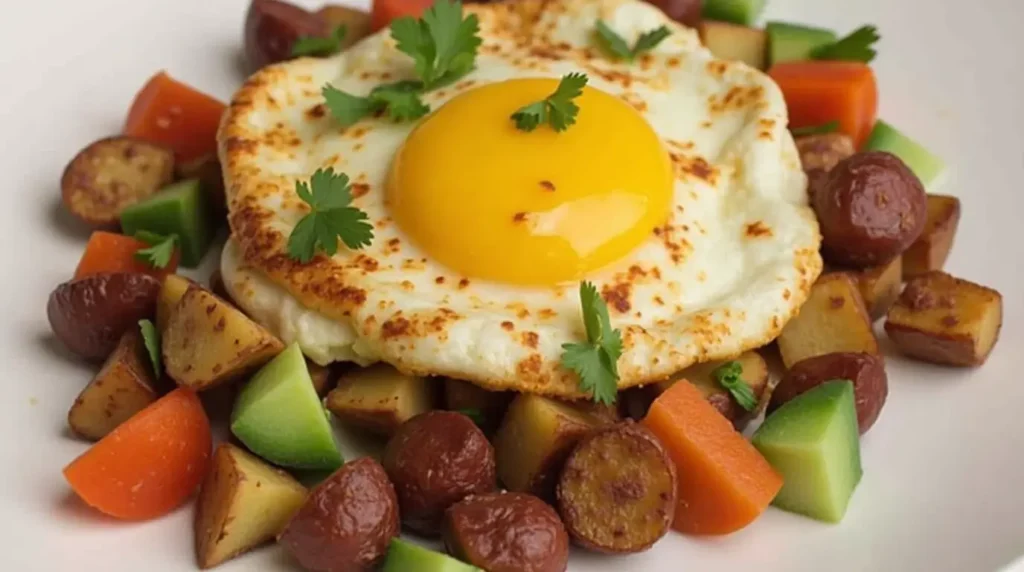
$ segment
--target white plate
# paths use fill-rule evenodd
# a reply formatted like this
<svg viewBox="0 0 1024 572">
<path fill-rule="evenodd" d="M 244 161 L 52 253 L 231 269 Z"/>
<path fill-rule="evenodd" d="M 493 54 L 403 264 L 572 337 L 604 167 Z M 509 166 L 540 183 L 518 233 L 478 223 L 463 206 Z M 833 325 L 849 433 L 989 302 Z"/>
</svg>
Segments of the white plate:
<svg viewBox="0 0 1024 572">
<path fill-rule="evenodd" d="M 882 115 L 947 159 L 954 169 L 942 191 L 961 196 L 965 212 L 948 270 L 1003 291 L 1006 305 L 1001 341 L 986 366 L 976 370 L 943 369 L 891 358 L 889 401 L 880 419 L 863 441 L 865 473 L 843 524 L 830 526 L 772 509 L 747 529 L 726 538 L 694 539 L 673 533 L 644 555 L 627 558 L 574 555 L 570 570 L 584 572 L 698 570 L 818 571 L 907 570 L 985 571 L 1000 568 L 1024 551 L 1024 437 L 1018 418 L 1024 404 L 1024 380 L 1012 365 L 1021 363 L 1024 309 L 1019 287 L 1024 276 L 1024 249 L 1020 237 L 1024 197 L 1024 8 L 1020 0 L 860 0 L 856 1 L 770 0 L 769 17 L 849 30 L 867 21 L 878 25 L 883 36 L 877 65 Z M 0 411 L 0 571 L 79 570 L 170 572 L 193 570 L 191 508 L 147 524 L 121 524 L 99 517 L 70 496 L 59 470 L 86 447 L 65 430 L 66 409 L 91 373 L 61 351 L 50 335 L 43 309 L 50 289 L 71 275 L 87 234 L 58 209 L 58 179 L 65 162 L 88 141 L 118 131 L 135 90 L 158 68 L 226 99 L 241 80 L 240 29 L 247 0 L 24 0 L 5 2 L 0 21 L 0 160 L 5 178 L 0 224 L 3 234 L 2 331 L 0 335 L 3 392 Z M 222 570 L 292 570 L 286 556 L 269 548 L 224 566 Z"/>
</svg>

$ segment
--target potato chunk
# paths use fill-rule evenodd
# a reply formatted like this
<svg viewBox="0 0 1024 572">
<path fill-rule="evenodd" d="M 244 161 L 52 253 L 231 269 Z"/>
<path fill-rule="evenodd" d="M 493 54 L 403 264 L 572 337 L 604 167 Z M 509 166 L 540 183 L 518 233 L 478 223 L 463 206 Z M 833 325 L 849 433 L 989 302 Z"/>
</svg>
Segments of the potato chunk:
<svg viewBox="0 0 1024 572">
<path fill-rule="evenodd" d="M 798 315 L 785 326 L 777 342 L 783 362 L 787 368 L 804 359 L 825 354 L 839 352 L 860 352 L 878 354 L 878 344 L 873 332 L 872 323 L 863 302 L 857 282 L 845 273 L 824 274 L 813 286 L 809 297 Z"/>
<path fill-rule="evenodd" d="M 884 329 L 900 351 L 911 357 L 934 363 L 959 366 L 980 365 L 986 360 L 998 338 L 1002 322 L 1002 295 L 997 291 L 950 275 L 940 271 L 933 271 L 912 279 L 888 314 Z"/>
<path fill-rule="evenodd" d="M 231 443 L 223 443 L 215 451 L 211 469 L 201 489 L 194 520 L 195 550 L 199 566 L 203 569 L 211 568 L 271 540 L 281 532 L 289 520 L 303 504 L 307 495 L 306 489 L 290 475 L 267 464 Z"/>
<path fill-rule="evenodd" d="M 547 500 L 552 500 L 557 477 L 566 458 L 577 441 L 594 429 L 610 422 L 606 419 L 581 410 L 569 404 L 533 394 L 520 394 L 513 400 L 494 440 L 498 478 L 509 491 L 528 492 Z"/>
<path fill-rule="evenodd" d="M 673 376 L 671 380 L 653 385 L 651 400 L 680 380 L 687 380 L 696 387 L 710 404 L 739 429 L 764 410 L 770 395 L 768 391 L 769 374 L 766 362 L 760 354 L 755 351 L 747 351 L 734 360 L 724 360 L 709 362 L 692 366 Z M 738 361 L 742 369 L 741 378 L 751 389 L 759 404 L 754 410 L 748 411 L 738 404 L 731 393 L 718 382 L 714 375 L 715 370 L 731 361 Z"/>
<path fill-rule="evenodd" d="M 182 298 L 190 285 L 197 284 L 186 277 L 175 274 L 170 274 L 163 279 L 157 301 L 156 314 L 156 325 L 160 333 L 164 331 L 172 310 Z"/>
<path fill-rule="evenodd" d="M 123 334 L 113 352 L 96 375 L 77 397 L 68 414 L 68 424 L 75 433 L 92 440 L 99 440 L 133 415 L 158 399 L 161 393 L 138 328 L 131 328 Z"/>
<path fill-rule="evenodd" d="M 326 402 L 327 408 L 341 420 L 384 436 L 391 436 L 401 424 L 419 414 L 431 410 L 433 405 L 433 385 L 427 378 L 402 374 L 390 365 L 380 363 L 369 367 L 352 370 L 342 375 L 336 388 L 329 393 Z"/>
<path fill-rule="evenodd" d="M 197 285 L 191 285 L 171 311 L 163 338 L 163 356 L 168 374 L 180 385 L 199 391 L 208 389 L 237 378 L 261 366 L 283 350 L 283 344 L 269 332 L 224 301 Z"/>
<path fill-rule="evenodd" d="M 899 295 L 902 286 L 903 266 L 902 257 L 895 257 L 889 263 L 859 270 L 838 269 L 834 270 L 848 273 L 856 282 L 869 315 L 872 320 L 877 320 L 886 314 Z"/>
<path fill-rule="evenodd" d="M 952 248 L 961 213 L 961 206 L 958 198 L 944 195 L 928 195 L 927 200 L 927 218 L 924 233 L 904 252 L 903 279 L 907 280 L 931 271 L 942 269 Z"/>
</svg>

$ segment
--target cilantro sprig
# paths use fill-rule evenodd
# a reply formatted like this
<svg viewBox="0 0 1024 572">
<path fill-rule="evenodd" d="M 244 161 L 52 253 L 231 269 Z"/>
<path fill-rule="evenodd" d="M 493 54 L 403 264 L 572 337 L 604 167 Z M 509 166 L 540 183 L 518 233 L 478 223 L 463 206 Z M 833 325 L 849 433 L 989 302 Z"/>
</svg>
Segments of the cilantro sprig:
<svg viewBox="0 0 1024 572">
<path fill-rule="evenodd" d="M 557 132 L 563 131 L 575 123 L 579 108 L 572 100 L 581 95 L 588 80 L 586 74 L 576 73 L 571 73 L 562 77 L 554 93 L 544 99 L 522 107 L 512 114 L 511 118 L 519 130 L 530 132 L 537 128 L 541 123 L 547 123 Z"/>
<path fill-rule="evenodd" d="M 356 207 L 350 206 L 352 199 L 349 178 L 343 173 L 335 173 L 333 168 L 316 170 L 308 184 L 304 181 L 296 181 L 296 193 L 312 210 L 300 220 L 291 233 L 288 243 L 288 253 L 291 258 L 304 262 L 311 261 L 318 249 L 331 256 L 337 252 L 339 238 L 348 248 L 359 249 L 370 244 L 373 238 L 373 228 L 366 213 Z"/>
<path fill-rule="evenodd" d="M 823 124 L 798 128 L 794 128 L 790 130 L 792 136 L 797 137 L 814 135 L 831 133 L 837 131 L 839 127 L 839 121 L 832 121 L 827 123 Z"/>
<path fill-rule="evenodd" d="M 846 61 L 855 61 L 867 63 L 871 62 L 877 55 L 874 45 L 880 38 L 876 26 L 866 25 L 859 28 L 848 35 L 831 44 L 819 47 L 811 53 L 811 58 L 817 60 Z"/>
<path fill-rule="evenodd" d="M 619 379 L 617 363 L 623 349 L 621 334 L 618 330 L 612 328 L 607 306 L 592 283 L 583 281 L 579 289 L 583 319 L 588 341 L 579 343 L 567 343 L 562 345 L 563 352 L 561 359 L 563 366 L 578 374 L 580 390 L 590 393 L 595 402 L 610 404 L 615 403 Z"/>
<path fill-rule="evenodd" d="M 177 235 L 162 236 L 148 231 L 139 231 L 134 237 L 150 245 L 146 248 L 140 249 L 134 253 L 134 258 L 154 268 L 161 269 L 165 268 L 169 265 L 174 253 L 177 240 Z"/>
<path fill-rule="evenodd" d="M 342 44 L 347 34 L 347 27 L 344 25 L 338 25 L 328 37 L 316 36 L 304 36 L 297 39 L 293 44 L 291 53 L 292 57 L 302 57 L 306 56 L 317 57 L 326 57 L 337 53 L 341 50 Z"/>
<path fill-rule="evenodd" d="M 151 320 L 146 319 L 142 319 L 138 323 L 144 344 L 151 361 L 155 375 L 158 379 L 162 375 L 161 354 L 161 338 L 160 333 Z"/>
<path fill-rule="evenodd" d="M 730 361 L 712 371 L 712 375 L 721 386 L 730 392 L 737 403 L 744 409 L 748 411 L 754 410 L 757 405 L 757 400 L 750 386 L 742 380 L 743 367 L 739 361 Z"/>
<path fill-rule="evenodd" d="M 596 25 L 597 38 L 604 49 L 613 56 L 631 62 L 635 60 L 640 54 L 650 51 L 665 39 L 671 35 L 671 31 L 665 26 L 650 30 L 640 35 L 632 47 L 629 46 L 624 38 L 618 34 L 602 20 L 597 20 Z"/>
<path fill-rule="evenodd" d="M 473 70 L 480 43 L 478 18 L 472 14 L 463 19 L 461 2 L 457 0 L 436 0 L 420 19 L 405 17 L 393 20 L 390 29 L 398 50 L 412 58 L 418 79 L 376 86 L 367 96 L 358 96 L 340 90 L 329 84 L 324 86 L 322 92 L 327 107 L 342 126 L 349 126 L 367 116 L 384 112 L 395 121 L 413 120 L 425 115 L 431 108 L 420 99 L 423 93 L 454 82 Z"/>
</svg>

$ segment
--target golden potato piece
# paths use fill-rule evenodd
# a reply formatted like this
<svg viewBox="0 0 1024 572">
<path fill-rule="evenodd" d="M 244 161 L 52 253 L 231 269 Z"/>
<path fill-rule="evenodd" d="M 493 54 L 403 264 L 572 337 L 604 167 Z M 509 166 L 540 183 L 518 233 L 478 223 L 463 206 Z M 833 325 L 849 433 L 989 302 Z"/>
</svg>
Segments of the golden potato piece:
<svg viewBox="0 0 1024 572">
<path fill-rule="evenodd" d="M 800 157 L 802 167 L 806 172 L 817 171 L 827 172 L 841 161 L 851 156 L 856 152 L 852 139 L 847 135 L 840 133 L 824 133 L 822 134 L 806 135 L 798 137 L 795 140 Z"/>
<path fill-rule="evenodd" d="M 898 296 L 902 287 L 903 265 L 901 257 L 897 257 L 886 264 L 859 270 L 834 269 L 848 274 L 856 281 L 869 315 L 873 321 L 885 316 Z"/>
<path fill-rule="evenodd" d="M 175 274 L 171 274 L 166 276 L 163 280 L 157 301 L 156 316 L 156 324 L 157 328 L 161 333 L 165 330 L 171 311 L 177 304 L 190 286 L 197 283 L 183 276 Z"/>
<path fill-rule="evenodd" d="M 342 51 L 348 48 L 371 33 L 371 17 L 368 12 L 351 7 L 333 4 L 328 4 L 317 10 L 316 15 L 327 22 L 332 31 L 340 26 L 345 26 L 346 32 L 341 44 Z"/>
<path fill-rule="evenodd" d="M 907 280 L 931 271 L 942 269 L 952 248 L 961 213 L 961 206 L 958 198 L 944 195 L 928 195 L 927 200 L 927 218 L 925 228 L 922 234 L 903 255 L 903 279 Z"/>
<path fill-rule="evenodd" d="M 606 419 L 581 410 L 563 402 L 532 394 L 519 394 L 512 402 L 494 440 L 497 472 L 498 478 L 509 491 L 528 492 L 547 500 L 553 499 L 554 489 L 558 474 L 566 458 L 577 441 L 594 429 L 609 424 Z"/>
<path fill-rule="evenodd" d="M 158 399 L 161 393 L 141 334 L 137 328 L 130 328 L 120 339 L 115 349 L 97 374 L 78 396 L 68 413 L 68 424 L 75 433 L 91 440 L 101 439 L 126 420 Z"/>
<path fill-rule="evenodd" d="M 454 411 L 478 413 L 476 421 L 487 433 L 497 429 L 515 393 L 508 391 L 493 391 L 485 389 L 471 383 L 446 377 L 444 381 L 444 396 L 446 409 Z"/>
<path fill-rule="evenodd" d="M 888 314 L 885 324 L 885 331 L 903 354 L 932 363 L 960 366 L 980 365 L 986 360 L 998 338 L 1002 322 L 1002 295 L 997 291 L 950 275 L 940 271 L 932 271 L 912 279 Z"/>
<path fill-rule="evenodd" d="M 766 38 L 764 30 L 733 24 L 709 20 L 703 20 L 699 25 L 698 30 L 702 42 L 712 53 L 716 58 L 734 61 L 741 61 L 757 69 L 766 69 Z"/>
<path fill-rule="evenodd" d="M 283 343 L 262 327 L 218 297 L 196 285 L 190 285 L 170 314 L 163 339 L 163 356 L 167 372 L 179 385 L 202 391 L 237 378 L 263 365 L 284 349 Z"/>
<path fill-rule="evenodd" d="M 764 358 L 757 351 L 749 351 L 742 354 L 734 360 L 721 360 L 696 365 L 686 369 L 674 376 L 671 380 L 652 385 L 652 400 L 680 380 L 685 380 L 695 385 L 709 403 L 734 424 L 737 428 L 741 428 L 762 412 L 768 403 L 769 394 L 769 372 Z M 728 390 L 719 383 L 714 374 L 717 369 L 731 361 L 737 361 L 742 369 L 741 379 L 750 387 L 757 402 L 755 409 L 748 411 L 739 404 Z"/>
<path fill-rule="evenodd" d="M 341 420 L 384 436 L 391 436 L 401 424 L 419 414 L 431 410 L 433 405 L 433 383 L 426 378 L 402 374 L 390 365 L 380 363 L 369 367 L 356 369 L 345 373 L 338 381 L 338 386 L 327 395 L 326 407 Z"/>
<path fill-rule="evenodd" d="M 833 273 L 821 276 L 811 289 L 810 295 L 798 315 L 785 326 L 777 342 L 784 365 L 788 368 L 801 360 L 820 355 L 839 352 L 860 352 L 878 354 L 878 344 L 873 332 L 871 320 L 864 305 L 857 283 L 846 273 Z"/>
<path fill-rule="evenodd" d="M 222 443 L 214 453 L 211 469 L 201 489 L 194 520 L 195 550 L 199 567 L 206 570 L 275 538 L 305 501 L 308 491 L 288 474 L 269 465 L 230 443 Z"/>
</svg>

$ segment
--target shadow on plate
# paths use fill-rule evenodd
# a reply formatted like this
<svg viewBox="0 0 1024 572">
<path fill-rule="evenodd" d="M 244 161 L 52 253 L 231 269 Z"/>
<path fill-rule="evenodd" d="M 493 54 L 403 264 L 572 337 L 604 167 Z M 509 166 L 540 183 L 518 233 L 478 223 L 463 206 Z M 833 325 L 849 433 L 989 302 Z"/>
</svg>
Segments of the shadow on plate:
<svg viewBox="0 0 1024 572">
<path fill-rule="evenodd" d="M 54 504 L 54 508 L 59 518 L 66 520 L 72 520 L 112 526 L 130 525 L 131 523 L 118 520 L 112 517 L 103 514 L 89 506 L 73 492 L 69 490 L 61 495 Z"/>
<path fill-rule="evenodd" d="M 48 226 L 58 231 L 61 236 L 70 239 L 83 242 L 88 239 L 94 229 L 85 223 L 79 220 L 69 213 L 64 207 L 59 196 L 59 190 L 56 190 L 57 196 L 50 202 L 47 210 Z"/>
<path fill-rule="evenodd" d="M 35 340 L 39 347 L 43 349 L 49 355 L 68 365 L 72 365 L 76 367 L 80 367 L 87 363 L 73 354 L 57 339 L 53 333 L 47 331 L 37 333 Z"/>
</svg>

